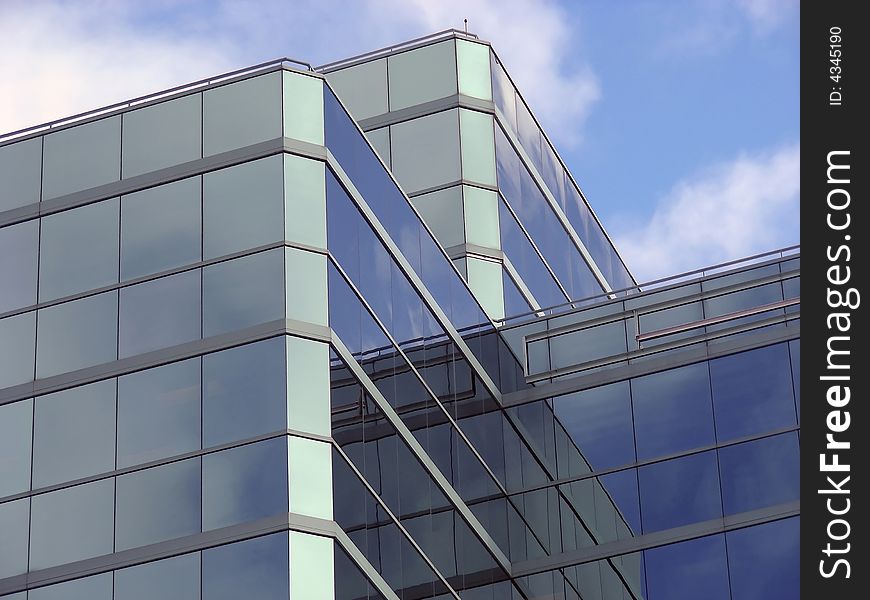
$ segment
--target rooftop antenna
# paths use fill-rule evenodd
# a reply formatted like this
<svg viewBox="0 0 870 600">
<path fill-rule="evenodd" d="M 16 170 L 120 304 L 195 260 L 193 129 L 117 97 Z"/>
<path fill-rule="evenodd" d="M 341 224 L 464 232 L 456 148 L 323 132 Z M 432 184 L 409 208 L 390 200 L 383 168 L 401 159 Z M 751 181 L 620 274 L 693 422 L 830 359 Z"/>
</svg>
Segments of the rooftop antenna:
<svg viewBox="0 0 870 600">
<path fill-rule="evenodd" d="M 464 18 L 464 28 L 466 35 L 468 32 L 468 26 L 467 28 L 468 23 L 468 19 L 466 18 Z"/>
</svg>

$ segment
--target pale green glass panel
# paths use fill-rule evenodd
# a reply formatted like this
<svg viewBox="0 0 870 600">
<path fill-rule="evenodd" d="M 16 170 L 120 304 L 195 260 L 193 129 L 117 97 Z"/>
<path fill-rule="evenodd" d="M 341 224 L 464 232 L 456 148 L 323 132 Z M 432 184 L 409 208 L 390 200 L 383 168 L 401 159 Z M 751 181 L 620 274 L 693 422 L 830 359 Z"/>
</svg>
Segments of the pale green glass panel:
<svg viewBox="0 0 870 600">
<path fill-rule="evenodd" d="M 486 100 L 492 100 L 492 92 L 490 70 L 490 51 L 488 46 L 464 40 L 457 40 L 457 59 L 459 78 L 459 92 L 464 95 Z"/>
<path fill-rule="evenodd" d="M 495 249 L 501 249 L 498 204 L 497 192 L 469 186 L 463 186 L 465 223 L 466 239 L 468 243 Z"/>
<path fill-rule="evenodd" d="M 386 59 L 380 59 L 375 61 L 367 62 L 327 74 L 326 78 L 332 88 L 355 119 L 359 120 L 387 113 L 389 111 L 387 93 L 387 74 Z"/>
<path fill-rule="evenodd" d="M 370 131 L 365 134 L 368 140 L 385 164 L 389 167 L 391 164 L 389 127 L 383 127 L 383 128 Z"/>
<path fill-rule="evenodd" d="M 0 406 L 0 497 L 30 490 L 31 474 L 31 457 L 32 435 L 33 400 L 29 399 Z"/>
<path fill-rule="evenodd" d="M 42 196 L 44 200 L 76 192 L 120 180 L 121 140 L 121 116 L 114 116 L 47 135 L 44 140 Z"/>
<path fill-rule="evenodd" d="M 496 186 L 496 172 L 492 116 L 484 113 L 462 109 L 460 113 L 460 125 L 462 149 L 462 171 L 464 179 L 475 182 L 492 186 Z"/>
<path fill-rule="evenodd" d="M 122 177 L 126 178 L 200 158 L 202 154 L 202 94 L 194 94 L 125 113 L 123 119 Z"/>
<path fill-rule="evenodd" d="M 287 336 L 286 341 L 287 357 L 288 407 L 288 428 L 300 431 L 328 436 L 331 428 L 330 400 L 329 353 L 327 344 L 300 338 Z"/>
<path fill-rule="evenodd" d="M 304 158 L 294 155 L 284 154 L 284 193 L 285 209 L 284 218 L 285 240 L 306 244 L 320 248 L 326 249 L 326 212 L 325 167 L 323 162 Z"/>
<path fill-rule="evenodd" d="M 32 139 L 0 147 L 0 208 L 0 212 L 40 201 L 40 183 L 42 163 L 42 137 Z"/>
<path fill-rule="evenodd" d="M 5 318 L 0 321 L 0 388 L 3 388 L 32 381 L 34 373 L 34 353 L 36 338 L 36 311 Z"/>
<path fill-rule="evenodd" d="M 285 258 L 286 278 L 286 318 L 327 326 L 328 322 L 327 279 L 327 270 L 326 259 L 324 255 L 292 248 L 286 248 Z"/>
<path fill-rule="evenodd" d="M 290 512 L 332 520 L 332 492 L 331 447 L 328 443 L 292 436 L 288 436 L 288 459 Z"/>
<path fill-rule="evenodd" d="M 28 534 L 30 503 L 30 498 L 25 498 L 0 504 L 0 557 L 0 578 L 9 577 L 27 572 Z"/>
<path fill-rule="evenodd" d="M 37 379 L 115 360 L 117 354 L 118 293 L 113 291 L 39 310 L 39 326 L 37 336 Z"/>
<path fill-rule="evenodd" d="M 328 600 L 334 600 L 334 550 L 332 538 L 312 535 L 299 532 L 291 531 L 289 536 L 290 552 L 290 600 L 305 600 L 309 599 Z"/>
<path fill-rule="evenodd" d="M 283 133 L 284 137 L 300 140 L 323 146 L 324 144 L 323 93 L 323 81 L 318 78 L 291 72 L 283 71 L 283 101 L 284 105 L 283 116 Z"/>
<path fill-rule="evenodd" d="M 282 95 L 281 72 L 275 72 L 205 91 L 203 95 L 203 155 L 207 156 L 277 138 L 282 137 Z"/>
<path fill-rule="evenodd" d="M 449 110 L 391 126 L 392 160 L 392 169 L 400 184 L 408 194 L 458 180 L 461 176 L 459 144 L 459 121 L 456 110 Z"/>
<path fill-rule="evenodd" d="M 205 174 L 203 178 L 203 214 L 204 258 L 208 259 L 279 241 L 283 238 L 283 163 L 281 154 Z"/>
<path fill-rule="evenodd" d="M 438 242 L 445 248 L 465 243 L 462 207 L 462 195 L 460 185 L 444 189 L 411 198 L 412 203 L 435 236 Z"/>
<path fill-rule="evenodd" d="M 388 59 L 390 109 L 392 111 L 457 94 L 455 51 L 453 39 L 391 56 Z"/>
<path fill-rule="evenodd" d="M 490 318 L 494 320 L 504 318 L 504 309 L 503 286 L 501 267 L 499 263 L 468 257 L 467 262 L 468 282 L 472 291 Z"/>
</svg>

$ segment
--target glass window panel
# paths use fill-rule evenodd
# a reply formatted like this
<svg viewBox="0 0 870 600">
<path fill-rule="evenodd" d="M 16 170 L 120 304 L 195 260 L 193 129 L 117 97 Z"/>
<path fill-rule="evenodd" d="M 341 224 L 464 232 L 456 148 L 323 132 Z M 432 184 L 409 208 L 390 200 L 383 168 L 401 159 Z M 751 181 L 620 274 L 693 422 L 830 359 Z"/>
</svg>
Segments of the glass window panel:
<svg viewBox="0 0 870 600">
<path fill-rule="evenodd" d="M 158 598 L 162 600 L 196 600 L 200 598 L 201 569 L 199 551 L 189 554 L 144 564 L 115 571 L 114 586 L 114 600 L 152 600 Z"/>
<path fill-rule="evenodd" d="M 41 378 L 115 360 L 117 355 L 117 319 L 118 301 L 117 292 L 113 291 L 39 310 L 39 327 L 37 337 L 37 377 Z"/>
<path fill-rule="evenodd" d="M 557 368 L 580 365 L 587 362 L 607 357 L 615 356 L 626 352 L 625 331 L 624 322 L 620 320 L 549 338 L 552 361 L 552 368 Z"/>
<path fill-rule="evenodd" d="M 351 114 L 357 121 L 389 112 L 387 94 L 387 73 L 386 58 L 356 65 L 326 74 L 327 80 L 332 88 L 345 105 Z"/>
<path fill-rule="evenodd" d="M 203 488 L 202 521 L 204 530 L 215 529 L 288 512 L 288 473 L 286 437 L 280 437 L 203 456 L 202 466 Z"/>
<path fill-rule="evenodd" d="M 459 92 L 464 95 L 486 100 L 492 100 L 492 92 L 490 72 L 490 51 L 488 46 L 464 40 L 456 40 L 456 46 L 459 82 Z"/>
<path fill-rule="evenodd" d="M 225 443 L 283 429 L 287 420 L 286 414 L 284 341 L 282 336 L 208 355 L 203 358 L 203 442 L 206 447 Z"/>
<path fill-rule="evenodd" d="M 419 213 L 440 244 L 445 248 L 465 243 L 464 235 L 463 212 L 461 186 L 454 186 L 445 189 L 414 197 L 412 203 Z"/>
<path fill-rule="evenodd" d="M 36 570 L 113 552 L 114 480 L 110 478 L 32 497 L 32 510 L 30 552 L 30 570 Z"/>
<path fill-rule="evenodd" d="M 560 397 L 554 398 L 553 403 L 558 427 L 564 427 L 572 442 L 569 452 L 576 452 L 583 456 L 595 471 L 635 462 L 630 390 L 628 381 L 624 381 Z"/>
<path fill-rule="evenodd" d="M 40 246 L 40 270 L 39 301 L 46 301 L 118 282 L 119 228 L 119 200 L 114 198 L 108 200 L 47 216 L 42 219 Z"/>
<path fill-rule="evenodd" d="M 506 269 L 503 272 L 503 288 L 505 292 L 504 303 L 505 301 L 505 312 L 507 317 L 524 314 L 532 310 L 532 307 L 526 297 L 520 292 L 518 287 L 511 277 Z"/>
<path fill-rule="evenodd" d="M 468 257 L 467 262 L 467 273 L 469 286 L 490 318 L 494 320 L 503 319 L 505 315 L 504 300 L 502 285 L 501 263 Z"/>
<path fill-rule="evenodd" d="M 324 600 L 332 600 L 334 596 L 334 565 L 333 542 L 332 538 L 312 535 L 299 532 L 290 531 L 290 563 L 291 573 L 290 580 L 291 588 L 290 598 L 316 598 Z"/>
<path fill-rule="evenodd" d="M 728 566 L 723 535 L 717 535 L 656 548 L 644 552 L 648 600 L 694 600 L 701 598 L 708 600 L 729 600 Z"/>
<path fill-rule="evenodd" d="M 34 219 L 20 224 L 3 227 L 0 231 L 0 298 L 0 313 L 36 304 L 36 297 L 39 220 Z"/>
<path fill-rule="evenodd" d="M 122 160 L 123 177 L 125 178 L 194 160 L 202 157 L 202 94 L 193 94 L 140 109 L 128 112 L 123 115 L 123 137 Z"/>
<path fill-rule="evenodd" d="M 284 154 L 285 240 L 311 245 L 320 248 L 326 248 L 326 208 L 325 167 L 323 162 L 312 160 L 289 154 Z"/>
<path fill-rule="evenodd" d="M 399 183 L 406 193 L 412 193 L 459 180 L 461 175 L 459 144 L 459 122 L 456 109 L 441 112 L 391 126 L 392 162 L 392 169 Z"/>
<path fill-rule="evenodd" d="M 121 144 L 121 117 L 119 115 L 72 127 L 46 135 L 44 139 L 42 196 L 44 200 L 76 192 L 120 180 Z"/>
<path fill-rule="evenodd" d="M 389 127 L 383 127 L 383 128 L 366 132 L 366 137 L 381 159 L 389 168 L 391 164 L 391 156 L 390 151 L 391 145 Z"/>
<path fill-rule="evenodd" d="M 287 428 L 329 436 L 331 422 L 330 409 L 329 348 L 327 344 L 290 336 L 286 336 L 287 370 L 287 393 L 288 411 Z"/>
<path fill-rule="evenodd" d="M 0 212 L 34 203 L 39 202 L 40 196 L 42 157 L 42 136 L 32 139 L 0 147 L 0 181 L 4 182 L 0 190 Z"/>
<path fill-rule="evenodd" d="M 743 600 L 767 600 L 773 598 L 800 598 L 800 518 L 791 518 L 733 531 L 726 533 L 731 586 L 733 598 Z M 828 566 L 834 562 L 827 562 Z"/>
<path fill-rule="evenodd" d="M 36 337 L 36 311 L 0 319 L 0 388 L 7 387 L 32 381 L 34 372 L 34 356 Z"/>
<path fill-rule="evenodd" d="M 201 447 L 200 394 L 200 358 L 170 364 L 120 377 L 118 381 L 118 438 L 117 453 L 118 469 L 196 450 Z"/>
<path fill-rule="evenodd" d="M 292 248 L 285 248 L 286 270 L 286 318 L 327 326 L 328 320 L 326 255 Z"/>
<path fill-rule="evenodd" d="M 201 220 L 201 178 L 194 177 L 123 196 L 121 202 L 121 279 L 131 279 L 196 262 L 201 259 L 202 229 Z"/>
<path fill-rule="evenodd" d="M 0 578 L 10 577 L 24 573 L 28 570 L 28 538 L 30 503 L 29 497 L 0 504 L 0 554 Z"/>
<path fill-rule="evenodd" d="M 517 112 L 518 134 L 519 141 L 532 163 L 539 173 L 543 172 L 542 165 L 541 142 L 541 133 L 531 113 L 523 100 L 517 95 Z"/>
<path fill-rule="evenodd" d="M 501 249 L 500 238 L 497 192 L 470 186 L 462 186 L 464 202 L 465 227 L 466 239 L 468 243 L 495 249 Z"/>
<path fill-rule="evenodd" d="M 284 285 L 284 252 L 282 247 L 213 265 L 203 269 L 203 336 L 211 336 L 279 319 L 285 318 Z"/>
<path fill-rule="evenodd" d="M 201 519 L 201 476 L 200 459 L 195 458 L 135 472 L 117 477 L 116 486 L 116 511 L 115 550 L 118 551 L 154 543 L 199 532 Z"/>
<path fill-rule="evenodd" d="M 115 466 L 115 402 L 116 386 L 114 378 L 35 398 L 34 414 L 33 487 L 37 488 L 114 470 Z"/>
<path fill-rule="evenodd" d="M 109 572 L 31 590 L 27 593 L 29 600 L 112 600 L 113 590 L 113 572 Z"/>
<path fill-rule="evenodd" d="M 283 240 L 283 162 L 282 155 L 273 156 L 205 174 L 203 178 L 203 214 L 204 234 L 203 251 L 205 259 L 212 258 Z"/>
<path fill-rule="evenodd" d="M 779 428 L 793 426 L 796 421 L 790 361 L 787 344 L 778 344 L 716 359 L 710 362 L 710 370 L 713 387 L 713 398 L 718 439 L 722 441 L 761 433 Z"/>
<path fill-rule="evenodd" d="M 291 436 L 288 439 L 289 493 L 289 510 L 295 513 L 317 517 L 329 520 L 333 519 L 332 506 L 332 489 L 331 446 L 327 443 Z"/>
<path fill-rule="evenodd" d="M 648 533 L 721 517 L 722 513 L 716 452 L 710 451 L 649 465 L 637 469 L 640 488 L 641 512 L 643 519 L 643 532 Z"/>
<path fill-rule="evenodd" d="M 492 74 L 493 102 L 506 120 L 509 127 L 516 135 L 517 132 L 517 121 L 516 98 L 515 90 L 506 72 L 492 52 L 490 61 Z"/>
<path fill-rule="evenodd" d="M 283 96 L 284 110 L 283 117 L 284 137 L 300 140 L 319 145 L 324 145 L 323 92 L 323 83 L 321 79 L 311 76 L 287 71 L 283 71 Z"/>
<path fill-rule="evenodd" d="M 461 154 L 462 164 L 462 175 L 464 179 L 478 183 L 494 186 L 496 185 L 496 166 L 493 136 L 493 121 L 491 116 L 487 114 L 469 110 L 461 109 L 459 112 L 462 150 Z"/>
<path fill-rule="evenodd" d="M 120 289 L 120 312 L 119 357 L 123 358 L 195 340 L 201 338 L 201 271 L 198 269 Z"/>
<path fill-rule="evenodd" d="M 455 47 L 453 39 L 390 56 L 388 62 L 390 111 L 393 111 L 452 95 L 457 93 Z M 421 73 L 425 73 L 426 77 L 421 77 Z"/>
<path fill-rule="evenodd" d="M 715 440 L 707 363 L 698 363 L 633 379 L 631 383 L 638 461 L 713 444 Z"/>
<path fill-rule="evenodd" d="M 800 339 L 789 341 L 790 356 L 792 371 L 793 388 L 795 396 L 795 400 L 797 413 L 798 423 L 800 422 Z"/>
<path fill-rule="evenodd" d="M 284 532 L 208 549 L 202 552 L 202 600 L 233 600 L 250 597 L 251 590 L 257 590 L 257 600 L 285 600 L 289 597 L 290 565 L 288 533 Z"/>
<path fill-rule="evenodd" d="M 248 79 L 205 91 L 203 95 L 203 155 L 207 156 L 281 137 L 282 133 L 282 80 L 280 71 Z"/>
<path fill-rule="evenodd" d="M 15 494 L 30 489 L 33 400 L 29 399 L 0 406 L 0 497 Z"/>
<path fill-rule="evenodd" d="M 726 515 L 753 510 L 799 499 L 800 476 L 799 469 L 799 448 L 797 432 L 780 435 L 726 447 L 719 450 L 720 474 L 724 509 Z"/>
<path fill-rule="evenodd" d="M 634 468 L 601 476 L 599 480 L 602 488 L 607 494 L 606 510 L 598 501 L 598 497 L 595 498 L 597 510 L 600 518 L 602 514 L 612 516 L 614 523 L 614 530 L 613 539 L 623 539 L 640 535 L 641 531 L 641 517 L 637 473 Z"/>
</svg>

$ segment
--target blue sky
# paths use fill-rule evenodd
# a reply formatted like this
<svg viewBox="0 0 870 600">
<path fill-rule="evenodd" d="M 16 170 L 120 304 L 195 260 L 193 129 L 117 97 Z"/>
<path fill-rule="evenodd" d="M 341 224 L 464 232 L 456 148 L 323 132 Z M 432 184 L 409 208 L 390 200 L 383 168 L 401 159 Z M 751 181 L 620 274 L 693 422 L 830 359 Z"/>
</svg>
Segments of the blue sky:
<svg viewBox="0 0 870 600">
<path fill-rule="evenodd" d="M 449 27 L 461 28 L 463 18 L 469 18 L 469 29 L 493 44 L 638 278 L 644 280 L 798 242 L 799 154 L 799 14 L 797 0 L 627 0 L 622 2 L 503 0 L 361 0 L 356 2 L 253 0 L 151 0 L 144 2 L 113 0 L 3 0 L 0 9 L 0 131 L 12 130 L 279 56 L 292 56 L 318 64 Z"/>
</svg>

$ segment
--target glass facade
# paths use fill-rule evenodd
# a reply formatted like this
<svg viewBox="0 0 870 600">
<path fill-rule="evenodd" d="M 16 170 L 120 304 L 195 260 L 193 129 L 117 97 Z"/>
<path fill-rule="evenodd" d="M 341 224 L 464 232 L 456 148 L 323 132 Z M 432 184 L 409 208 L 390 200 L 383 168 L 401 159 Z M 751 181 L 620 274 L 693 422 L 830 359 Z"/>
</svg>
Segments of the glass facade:
<svg viewBox="0 0 870 600">
<path fill-rule="evenodd" d="M 11 599 L 433 598 L 510 599 L 768 598 L 776 590 L 797 590 L 799 398 L 799 259 L 795 257 L 659 290 L 619 292 L 635 282 L 490 47 L 470 36 L 451 34 L 311 72 L 275 64 L 0 144 L 0 462 L 0 598 Z"/>
</svg>

